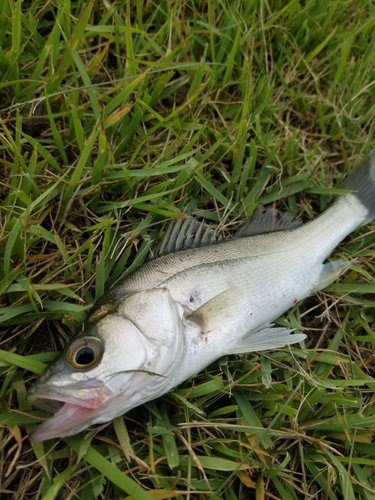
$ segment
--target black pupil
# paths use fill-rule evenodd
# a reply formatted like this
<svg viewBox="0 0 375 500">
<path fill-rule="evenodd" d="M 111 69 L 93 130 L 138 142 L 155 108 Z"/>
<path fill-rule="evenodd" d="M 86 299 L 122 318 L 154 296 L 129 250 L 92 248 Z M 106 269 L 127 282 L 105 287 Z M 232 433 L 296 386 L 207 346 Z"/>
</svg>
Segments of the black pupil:
<svg viewBox="0 0 375 500">
<path fill-rule="evenodd" d="M 79 365 L 88 365 L 92 363 L 94 361 L 95 357 L 95 351 L 90 347 L 83 347 L 79 349 L 79 350 L 76 354 L 75 358 L 75 362 Z"/>
</svg>

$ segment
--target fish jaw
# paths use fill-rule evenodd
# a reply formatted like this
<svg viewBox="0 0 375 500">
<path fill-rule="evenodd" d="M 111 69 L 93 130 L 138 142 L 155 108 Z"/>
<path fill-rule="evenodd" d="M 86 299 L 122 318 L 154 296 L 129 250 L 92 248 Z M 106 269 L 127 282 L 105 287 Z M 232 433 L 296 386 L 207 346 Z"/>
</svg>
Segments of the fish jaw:
<svg viewBox="0 0 375 500">
<path fill-rule="evenodd" d="M 104 400 L 108 399 L 109 394 L 105 394 L 103 390 L 104 385 L 102 381 L 98 379 L 88 379 L 79 383 L 72 384 L 64 387 L 58 387 L 55 385 L 48 385 L 48 380 L 44 385 L 44 377 L 30 389 L 26 399 L 32 404 L 44 408 L 50 411 L 53 408 L 50 402 L 63 402 L 75 404 L 90 408 L 97 408 Z"/>
<path fill-rule="evenodd" d="M 31 389 L 28 395 L 28 401 L 32 404 L 56 413 L 40 425 L 31 433 L 30 438 L 31 442 L 37 442 L 57 437 L 64 437 L 75 434 L 79 432 L 92 423 L 101 415 L 103 405 L 111 399 L 111 395 L 104 387 L 102 381 L 96 379 L 92 379 L 76 385 L 76 397 L 70 391 L 59 390 L 55 387 L 48 387 L 38 384 Z"/>
<path fill-rule="evenodd" d="M 30 403 L 45 409 L 55 414 L 38 426 L 30 435 L 30 439 L 33 443 L 55 438 L 60 438 L 76 434 L 92 425 L 108 422 L 139 405 L 163 394 L 168 390 L 169 377 L 159 376 L 151 372 L 136 371 L 132 373 L 121 373 L 104 380 L 93 378 L 68 384 L 62 387 L 54 384 L 55 380 L 47 381 L 49 374 L 45 378 L 41 377 L 40 381 L 31 388 L 27 398 Z"/>
<path fill-rule="evenodd" d="M 29 436 L 30 442 L 39 442 L 54 438 L 71 436 L 78 433 L 87 427 L 89 422 L 96 419 L 94 418 L 100 413 L 100 409 L 81 406 L 70 403 L 64 403 L 54 416 L 48 419 L 36 427 Z"/>
<path fill-rule="evenodd" d="M 74 435 L 92 425 L 108 422 L 139 405 L 163 394 L 168 390 L 167 386 L 168 378 L 162 378 L 162 385 L 156 381 L 152 382 L 154 376 L 146 373 L 135 373 L 139 383 L 139 375 L 143 380 L 137 389 L 131 378 L 126 377 L 126 381 L 117 376 L 119 380 L 110 388 L 109 384 L 101 384 L 101 390 L 97 391 L 89 388 L 87 396 L 82 399 L 82 382 L 80 386 L 80 396 L 72 396 L 70 391 L 65 394 L 53 387 L 49 389 L 42 385 L 34 387 L 32 393 L 28 395 L 28 401 L 34 405 L 57 412 L 37 427 L 30 435 L 30 439 L 33 443 L 55 438 L 60 438 Z M 56 411 L 57 404 L 60 408 Z M 50 403 L 50 409 L 46 403 Z M 92 379 L 89 383 L 93 384 Z"/>
</svg>

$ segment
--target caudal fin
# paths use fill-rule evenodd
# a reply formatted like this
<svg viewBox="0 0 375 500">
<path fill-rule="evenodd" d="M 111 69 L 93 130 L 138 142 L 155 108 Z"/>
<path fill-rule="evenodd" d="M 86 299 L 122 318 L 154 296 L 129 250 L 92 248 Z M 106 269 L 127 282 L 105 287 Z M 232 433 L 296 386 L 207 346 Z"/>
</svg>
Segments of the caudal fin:
<svg viewBox="0 0 375 500">
<path fill-rule="evenodd" d="M 366 224 L 375 218 L 375 148 L 371 150 L 371 151 L 360 164 L 357 168 L 350 176 L 345 183 L 343 187 L 345 189 L 351 190 L 353 194 L 367 210 L 367 215 L 363 221 L 363 224 Z"/>
</svg>

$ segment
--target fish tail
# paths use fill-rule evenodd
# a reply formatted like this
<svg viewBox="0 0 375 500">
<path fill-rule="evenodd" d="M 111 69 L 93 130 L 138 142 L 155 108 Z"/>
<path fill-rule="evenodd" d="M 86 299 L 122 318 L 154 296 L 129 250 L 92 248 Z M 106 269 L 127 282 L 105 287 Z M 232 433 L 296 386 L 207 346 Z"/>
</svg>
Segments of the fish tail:
<svg viewBox="0 0 375 500">
<path fill-rule="evenodd" d="M 353 195 L 356 199 L 366 210 L 367 214 L 363 220 L 363 224 L 366 224 L 375 218 L 375 148 L 370 151 L 370 152 L 346 181 L 343 187 L 345 189 L 351 190 Z"/>
</svg>

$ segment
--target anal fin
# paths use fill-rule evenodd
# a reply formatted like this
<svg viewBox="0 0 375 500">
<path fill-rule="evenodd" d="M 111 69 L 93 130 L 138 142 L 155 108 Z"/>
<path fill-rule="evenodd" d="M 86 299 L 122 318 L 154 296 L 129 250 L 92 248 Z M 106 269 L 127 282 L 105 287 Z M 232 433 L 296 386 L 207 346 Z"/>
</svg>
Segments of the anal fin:
<svg viewBox="0 0 375 500">
<path fill-rule="evenodd" d="M 270 324 L 259 330 L 254 332 L 250 332 L 233 345 L 229 350 L 227 354 L 240 354 L 249 352 L 269 350 L 286 346 L 292 344 L 302 342 L 307 336 L 303 334 L 293 334 L 294 330 L 281 327 L 276 327 Z"/>
</svg>

